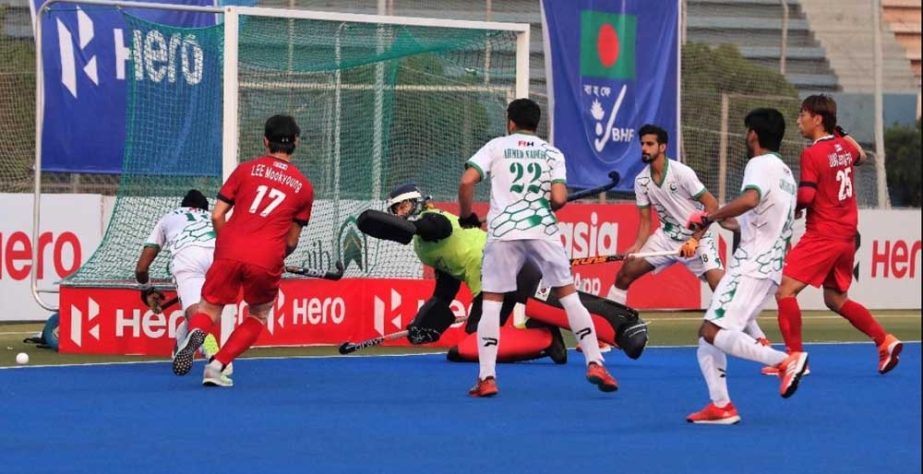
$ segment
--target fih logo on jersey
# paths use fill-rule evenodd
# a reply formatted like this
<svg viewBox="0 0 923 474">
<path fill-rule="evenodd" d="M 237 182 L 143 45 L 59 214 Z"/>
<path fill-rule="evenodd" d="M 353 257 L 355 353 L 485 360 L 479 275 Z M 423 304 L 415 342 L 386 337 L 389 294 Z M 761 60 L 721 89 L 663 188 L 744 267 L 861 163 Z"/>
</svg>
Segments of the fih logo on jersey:
<svg viewBox="0 0 923 474">
<path fill-rule="evenodd" d="M 402 298 L 401 294 L 392 288 L 390 291 L 390 298 L 387 303 L 376 295 L 374 298 L 373 304 L 374 308 L 373 314 L 374 318 L 373 322 L 375 330 L 383 337 L 386 333 L 385 323 L 388 322 L 400 331 L 402 321 L 400 308 L 402 303 Z"/>
<path fill-rule="evenodd" d="M 83 336 L 84 312 L 76 305 L 71 305 L 70 330 L 70 338 L 78 348 L 82 346 Z M 100 329 L 99 324 L 95 323 L 95 319 L 100 313 L 99 304 L 92 298 L 87 298 L 86 311 L 86 322 L 88 325 L 93 324 L 87 330 L 88 334 L 98 341 Z"/>
<path fill-rule="evenodd" d="M 88 53 L 87 49 L 95 35 L 94 24 L 91 18 L 77 5 L 77 41 L 74 40 L 74 36 L 60 18 L 56 19 L 60 55 L 61 75 L 61 82 L 74 98 L 78 96 L 77 83 L 77 62 L 79 58 L 83 63 L 82 71 L 95 85 L 99 86 L 99 80 L 96 55 Z M 79 54 L 74 48 L 75 44 L 79 49 Z"/>
<path fill-rule="evenodd" d="M 587 121 L 584 114 L 584 128 L 597 153 L 602 153 L 611 144 L 631 144 L 635 130 L 624 117 L 630 118 L 631 114 L 621 114 L 623 119 L 619 120 L 621 110 L 633 110 L 634 96 L 628 92 L 635 85 L 635 51 L 637 20 L 635 15 L 613 14 L 585 9 L 581 12 L 580 55 L 581 96 L 585 109 L 593 121 Z"/>
<path fill-rule="evenodd" d="M 337 244 L 337 253 L 347 270 L 349 269 L 351 264 L 355 264 L 360 271 L 367 274 L 369 270 L 368 254 L 367 250 L 368 246 L 367 236 L 358 229 L 357 220 L 354 216 L 349 216 L 343 223 L 339 230 Z"/>
</svg>

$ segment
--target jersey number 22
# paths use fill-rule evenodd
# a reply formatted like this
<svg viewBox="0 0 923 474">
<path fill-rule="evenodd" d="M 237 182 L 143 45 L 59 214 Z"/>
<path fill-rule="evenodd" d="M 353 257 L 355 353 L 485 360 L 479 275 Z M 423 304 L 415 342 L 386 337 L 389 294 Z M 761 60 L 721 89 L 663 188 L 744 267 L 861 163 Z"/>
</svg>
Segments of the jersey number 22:
<svg viewBox="0 0 923 474">
<path fill-rule="evenodd" d="M 259 209 L 264 198 L 267 197 L 271 200 L 258 214 L 262 217 L 266 217 L 284 201 L 286 197 L 286 194 L 274 188 L 270 188 L 264 184 L 257 187 L 257 194 L 249 209 L 250 214 L 255 214 Z"/>
</svg>

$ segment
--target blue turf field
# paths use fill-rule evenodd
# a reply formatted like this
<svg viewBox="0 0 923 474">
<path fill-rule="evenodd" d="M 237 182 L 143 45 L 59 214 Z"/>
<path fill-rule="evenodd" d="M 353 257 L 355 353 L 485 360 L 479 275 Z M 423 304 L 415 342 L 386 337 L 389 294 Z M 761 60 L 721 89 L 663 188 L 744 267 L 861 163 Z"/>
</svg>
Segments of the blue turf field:
<svg viewBox="0 0 923 474">
<path fill-rule="evenodd" d="M 200 386 L 200 363 L 188 377 L 173 376 L 167 363 L 0 370 L 0 472 L 169 472 L 554 472 L 559 473 L 604 472 L 921 472 L 921 350 L 918 343 L 906 345 L 900 367 L 885 377 L 875 372 L 876 352 L 872 344 L 810 345 L 812 372 L 792 399 L 780 399 L 776 379 L 759 375 L 755 363 L 731 360 L 730 391 L 744 421 L 736 426 L 693 426 L 684 422 L 685 415 L 707 403 L 707 392 L 696 363 L 694 349 L 649 349 L 639 361 L 629 361 L 617 352 L 608 354 L 609 366 L 622 385 L 616 394 L 603 394 L 584 381 L 581 354 L 572 352 L 567 367 L 543 362 L 499 366 L 500 395 L 493 399 L 469 399 L 464 393 L 476 377 L 477 365 L 447 363 L 442 355 L 399 357 L 351 357 L 238 361 L 233 389 L 207 389 Z"/>
</svg>

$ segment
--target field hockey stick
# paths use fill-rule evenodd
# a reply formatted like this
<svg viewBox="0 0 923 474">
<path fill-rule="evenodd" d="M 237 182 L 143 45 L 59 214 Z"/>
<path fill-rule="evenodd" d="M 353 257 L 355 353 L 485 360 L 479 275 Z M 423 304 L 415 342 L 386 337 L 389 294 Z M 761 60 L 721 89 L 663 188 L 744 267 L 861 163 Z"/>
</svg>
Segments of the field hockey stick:
<svg viewBox="0 0 923 474">
<path fill-rule="evenodd" d="M 648 258 L 666 256 L 674 256 L 679 255 L 679 250 L 673 251 L 665 251 L 643 252 L 628 254 L 619 254 L 604 256 L 600 256 L 576 258 L 570 260 L 572 266 L 596 264 L 620 261 L 623 261 L 630 257 L 639 258 Z"/>
<path fill-rule="evenodd" d="M 341 261 L 337 261 L 335 264 L 336 271 L 327 271 L 305 267 L 293 266 L 286 266 L 285 268 L 286 272 L 313 278 L 317 278 L 336 281 L 341 279 L 344 274 L 344 267 Z"/>
<path fill-rule="evenodd" d="M 581 191 L 571 194 L 567 197 L 567 202 L 571 202 L 580 199 L 597 194 L 607 191 L 615 187 L 620 180 L 620 174 L 616 171 L 611 171 L 608 175 L 611 181 L 603 185 Z"/>
<path fill-rule="evenodd" d="M 386 341 L 398 339 L 405 337 L 409 334 L 409 330 L 404 330 L 373 338 L 357 343 L 345 342 L 338 347 L 338 352 L 343 355 L 349 354 L 359 350 L 379 345 Z M 461 318 L 456 318 L 453 324 L 464 322 L 467 318 L 463 317 Z"/>
</svg>

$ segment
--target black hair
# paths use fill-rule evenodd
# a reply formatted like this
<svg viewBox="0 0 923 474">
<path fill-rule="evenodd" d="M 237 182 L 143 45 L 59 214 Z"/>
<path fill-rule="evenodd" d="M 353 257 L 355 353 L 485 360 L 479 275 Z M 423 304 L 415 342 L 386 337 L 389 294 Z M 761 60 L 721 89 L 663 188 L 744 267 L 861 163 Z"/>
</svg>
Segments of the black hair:
<svg viewBox="0 0 923 474">
<path fill-rule="evenodd" d="M 666 130 L 662 128 L 652 124 L 644 124 L 640 129 L 638 133 L 639 139 L 645 135 L 651 134 L 656 135 L 658 144 L 669 144 L 668 134 Z"/>
<path fill-rule="evenodd" d="M 191 189 L 185 195 L 181 203 L 181 207 L 196 208 L 207 211 L 209 206 L 207 198 L 199 191 L 195 189 Z"/>
<path fill-rule="evenodd" d="M 822 124 L 826 132 L 832 134 L 836 128 L 837 124 L 837 106 L 835 101 L 829 95 L 822 94 L 807 96 L 802 103 L 801 110 L 806 111 L 814 115 L 820 115 L 822 118 Z"/>
<path fill-rule="evenodd" d="M 530 99 L 522 98 L 513 101 L 508 105 L 507 112 L 507 116 L 509 120 L 516 124 L 517 128 L 528 131 L 536 131 L 541 118 L 541 110 L 538 104 Z"/>
<path fill-rule="evenodd" d="M 771 108 L 758 108 L 751 111 L 745 118 L 744 123 L 748 130 L 752 130 L 756 133 L 760 146 L 771 151 L 777 152 L 781 149 L 781 144 L 785 131 L 785 121 L 783 116 L 778 110 Z"/>
<path fill-rule="evenodd" d="M 274 115 L 265 122 L 264 137 L 268 140 L 270 153 L 274 153 L 281 152 L 290 155 L 294 152 L 296 138 L 301 135 L 301 131 L 293 117 L 286 115 Z"/>
</svg>

